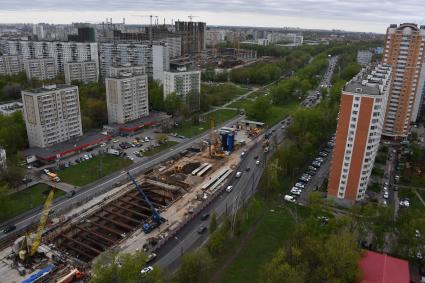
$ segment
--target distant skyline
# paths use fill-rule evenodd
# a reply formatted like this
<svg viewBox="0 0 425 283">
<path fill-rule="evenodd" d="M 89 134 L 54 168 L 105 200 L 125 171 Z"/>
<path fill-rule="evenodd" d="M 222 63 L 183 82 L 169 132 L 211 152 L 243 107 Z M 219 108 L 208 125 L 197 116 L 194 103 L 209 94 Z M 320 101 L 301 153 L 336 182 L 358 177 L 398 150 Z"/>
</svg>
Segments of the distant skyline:
<svg viewBox="0 0 425 283">
<path fill-rule="evenodd" d="M 164 17 L 167 24 L 178 19 L 187 21 L 189 15 L 194 14 L 193 21 L 203 21 L 210 25 L 256 26 L 263 27 L 296 27 L 310 29 L 339 29 L 349 31 L 371 32 L 384 33 L 389 24 L 396 23 L 411 22 L 419 24 L 425 24 L 425 17 L 421 8 L 423 4 L 418 0 L 388 0 L 380 1 L 358 0 L 264 0 L 260 3 L 255 0 L 199 0 L 195 1 L 183 0 L 178 1 L 168 0 L 143 1 L 129 0 L 120 1 L 102 0 L 77 0 L 71 1 L 55 0 L 2 0 L 0 11 L 0 23 L 37 23 L 42 22 L 60 24 L 69 24 L 73 22 L 100 22 L 112 17 L 114 22 L 121 22 L 122 18 L 126 18 L 126 23 L 131 24 L 149 23 L 149 17 L 137 17 L 133 15 L 146 15 L 153 14 L 159 17 L 159 22 L 163 23 Z"/>
</svg>

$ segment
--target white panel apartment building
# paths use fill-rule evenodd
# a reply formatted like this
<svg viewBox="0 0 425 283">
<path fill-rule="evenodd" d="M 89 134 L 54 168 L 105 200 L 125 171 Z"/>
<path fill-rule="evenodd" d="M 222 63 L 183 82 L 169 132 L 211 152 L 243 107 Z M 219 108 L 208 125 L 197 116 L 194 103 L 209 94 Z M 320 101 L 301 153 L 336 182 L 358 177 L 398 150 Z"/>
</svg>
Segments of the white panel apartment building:
<svg viewBox="0 0 425 283">
<path fill-rule="evenodd" d="M 200 102 L 201 80 L 201 71 L 186 71 L 184 67 L 179 71 L 164 72 L 164 82 L 163 86 L 164 96 L 164 100 L 171 94 L 174 92 L 185 102 L 187 103 L 189 107 L 192 112 L 200 110 Z M 190 92 L 192 95 L 192 101 L 187 101 L 187 96 Z"/>
<path fill-rule="evenodd" d="M 359 50 L 357 53 L 357 63 L 363 66 L 365 66 L 371 63 L 373 54 L 372 53 L 371 51 L 367 50 Z"/>
<path fill-rule="evenodd" d="M 0 56 L 0 75 L 15 75 L 23 71 L 24 71 L 24 66 L 22 56 L 18 55 L 2 55 L 4 56 Z"/>
<path fill-rule="evenodd" d="M 154 73 L 157 80 L 158 79 L 159 73 L 162 72 L 162 68 L 169 69 L 169 60 L 168 47 L 164 45 L 153 45 L 153 47 L 148 44 L 134 43 L 99 43 L 100 69 L 101 78 L 106 78 L 110 68 L 114 66 L 119 66 L 127 64 L 136 65 L 142 65 L 146 66 L 146 73 L 150 78 L 154 78 Z"/>
<path fill-rule="evenodd" d="M 40 88 L 22 92 L 22 98 L 24 106 L 24 116 L 30 147 L 48 147 L 71 139 L 83 135 L 78 91 L 78 87 L 67 85 L 51 85 Z"/>
<path fill-rule="evenodd" d="M 148 92 L 148 77 L 145 73 L 145 66 L 132 66 L 128 64 L 127 66 L 117 67 L 110 67 L 109 77 L 105 79 L 107 101 L 108 119 L 109 124 L 123 124 L 149 115 Z"/>
<path fill-rule="evenodd" d="M 55 78 L 57 74 L 55 63 L 53 58 L 43 58 L 41 59 L 24 59 L 24 68 L 27 76 L 27 80 L 30 81 L 33 79 L 40 80 L 51 80 Z"/>
<path fill-rule="evenodd" d="M 391 66 L 385 64 L 371 67 L 365 68 L 350 81 L 345 86 L 342 91 L 335 145 L 333 151 L 331 166 L 328 185 L 328 197 L 351 203 L 364 199 L 369 179 L 378 149 L 383 129 L 385 113 L 390 86 L 391 76 Z"/>
<path fill-rule="evenodd" d="M 23 41 L 1 40 L 0 47 L 1 45 L 2 50 L 0 50 L 3 54 L 12 55 L 22 55 L 24 59 L 53 58 L 57 72 L 62 73 L 64 72 L 64 64 L 67 62 L 76 62 L 95 61 L 98 66 L 99 64 L 98 51 L 98 47 L 97 43 L 62 42 L 32 41 Z"/>
<path fill-rule="evenodd" d="M 99 77 L 99 71 L 97 63 L 94 61 L 87 61 L 85 62 L 73 62 L 65 63 L 64 68 L 65 78 L 65 82 L 70 85 L 74 80 L 85 84 L 97 82 Z"/>
</svg>

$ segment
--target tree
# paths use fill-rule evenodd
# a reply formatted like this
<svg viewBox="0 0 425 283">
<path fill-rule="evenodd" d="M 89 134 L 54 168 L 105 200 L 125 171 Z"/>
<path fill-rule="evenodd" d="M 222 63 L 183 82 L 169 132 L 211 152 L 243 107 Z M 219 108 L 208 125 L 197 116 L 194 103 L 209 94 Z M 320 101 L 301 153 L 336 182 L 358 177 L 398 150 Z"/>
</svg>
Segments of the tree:
<svg viewBox="0 0 425 283">
<path fill-rule="evenodd" d="M 154 270 L 146 275 L 144 278 L 141 274 L 141 269 L 145 264 L 147 257 L 142 251 L 137 251 L 133 253 L 123 253 L 119 254 L 113 251 L 106 251 L 96 258 L 92 266 L 92 276 L 90 280 L 91 283 L 114 283 L 151 282 L 163 282 L 161 272 L 157 266 L 155 266 Z"/>
<path fill-rule="evenodd" d="M 158 81 L 152 80 L 150 80 L 148 86 L 149 104 L 151 109 L 154 109 L 160 111 L 164 109 L 164 102 L 163 87 Z"/>
<path fill-rule="evenodd" d="M 286 262 L 286 255 L 284 249 L 279 249 L 269 263 L 265 264 L 260 273 L 260 282 L 271 283 L 279 283 L 283 281 L 290 283 L 303 283 L 306 279 L 306 275 L 304 270 L 298 266 L 294 267 Z"/>
<path fill-rule="evenodd" d="M 268 97 L 264 96 L 260 96 L 256 98 L 254 102 L 250 104 L 247 108 L 247 112 L 246 113 L 249 118 L 252 119 L 259 121 L 263 121 L 267 118 L 270 105 L 270 100 Z"/>
<path fill-rule="evenodd" d="M 213 265 L 213 262 L 211 257 L 207 250 L 201 248 L 183 256 L 182 261 L 180 268 L 177 273 L 175 280 L 176 283 L 181 283 L 192 282 L 190 283 L 206 282 L 208 278 L 207 276 Z"/>
<path fill-rule="evenodd" d="M 171 93 L 171 94 L 167 96 L 164 102 L 164 110 L 168 113 L 174 115 L 174 116 L 178 114 L 183 104 L 179 96 L 178 97 L 176 93 Z"/>
<path fill-rule="evenodd" d="M 158 141 L 161 143 L 166 143 L 168 140 L 169 139 L 167 135 L 166 134 L 162 134 L 158 136 Z"/>
</svg>

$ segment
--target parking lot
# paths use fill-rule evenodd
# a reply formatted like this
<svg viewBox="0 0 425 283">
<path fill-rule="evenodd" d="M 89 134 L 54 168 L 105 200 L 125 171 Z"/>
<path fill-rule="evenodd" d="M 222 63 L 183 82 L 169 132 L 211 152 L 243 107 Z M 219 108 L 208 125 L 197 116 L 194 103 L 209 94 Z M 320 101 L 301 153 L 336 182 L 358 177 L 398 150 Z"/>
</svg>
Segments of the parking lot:
<svg viewBox="0 0 425 283">
<path fill-rule="evenodd" d="M 116 151 L 114 155 L 129 159 L 133 162 L 139 162 L 148 158 L 150 156 L 144 156 L 143 153 L 154 149 L 158 149 L 165 142 L 157 140 L 159 137 L 165 135 L 170 143 L 168 144 L 173 145 L 177 142 L 182 142 L 187 140 L 185 137 L 172 134 L 162 134 L 155 128 L 147 128 L 135 134 L 129 135 L 117 136 L 107 142 L 98 145 L 92 148 L 78 152 L 78 153 L 64 158 L 58 159 L 56 162 L 36 168 L 32 166 L 27 167 L 25 178 L 33 182 L 37 182 L 44 174 L 43 170 L 48 169 L 53 172 L 57 171 L 59 169 L 65 169 L 87 161 L 103 153 L 113 152 Z"/>
</svg>

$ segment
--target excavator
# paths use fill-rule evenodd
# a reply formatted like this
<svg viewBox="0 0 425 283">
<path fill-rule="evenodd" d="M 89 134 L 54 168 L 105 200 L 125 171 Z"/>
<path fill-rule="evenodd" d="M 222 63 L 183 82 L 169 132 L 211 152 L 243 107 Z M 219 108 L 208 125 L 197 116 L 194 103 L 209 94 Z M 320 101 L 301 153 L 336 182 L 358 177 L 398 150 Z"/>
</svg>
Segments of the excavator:
<svg viewBox="0 0 425 283">
<path fill-rule="evenodd" d="M 51 188 L 49 193 L 44 204 L 43 210 L 41 214 L 40 221 L 37 228 L 36 232 L 32 235 L 28 233 L 21 237 L 16 240 L 14 244 L 15 250 L 17 254 L 20 261 L 25 263 L 29 263 L 32 257 L 36 254 L 41 243 L 42 237 L 48 218 L 51 207 L 53 201 L 54 193 L 54 188 Z"/>
</svg>

